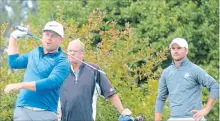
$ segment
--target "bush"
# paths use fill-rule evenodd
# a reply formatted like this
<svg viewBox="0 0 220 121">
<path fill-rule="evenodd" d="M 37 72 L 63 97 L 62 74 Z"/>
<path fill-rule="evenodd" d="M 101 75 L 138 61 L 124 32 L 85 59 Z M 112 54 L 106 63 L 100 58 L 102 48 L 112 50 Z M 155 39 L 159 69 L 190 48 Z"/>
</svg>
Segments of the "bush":
<svg viewBox="0 0 220 121">
<path fill-rule="evenodd" d="M 183 1 L 179 0 L 173 1 L 150 1 L 138 1 L 134 0 L 122 1 L 111 1 L 107 0 L 97 1 L 92 0 L 88 1 L 83 0 L 79 1 L 58 1 L 40 1 L 39 16 L 30 16 L 30 20 L 25 24 L 33 28 L 31 32 L 37 35 L 41 36 L 43 27 L 45 23 L 51 20 L 56 20 L 65 25 L 65 40 L 62 45 L 64 51 L 67 47 L 67 44 L 74 38 L 80 38 L 86 45 L 86 60 L 98 64 L 105 72 L 117 90 L 121 98 L 124 105 L 132 110 L 135 116 L 140 114 L 144 114 L 147 120 L 153 120 L 154 114 L 154 108 L 159 77 L 163 69 L 170 64 L 171 59 L 167 49 L 169 42 L 175 37 L 184 37 L 189 41 L 190 51 L 189 56 L 190 60 L 202 67 L 219 81 L 219 53 L 217 49 L 219 45 L 218 40 L 219 37 L 218 26 L 219 21 L 218 16 L 219 11 L 217 0 L 195 0 Z M 5 85 L 11 82 L 19 82 L 23 76 L 23 71 L 16 71 L 16 73 L 8 74 L 7 53 L 1 52 L 0 83 L 1 91 L 0 100 L 1 104 L 0 109 L 0 119 L 5 120 L 11 120 L 12 116 L 16 93 L 9 95 L 4 95 L 3 92 Z M 118 114 L 116 110 L 107 102 L 100 98 L 98 104 L 97 120 L 117 120 Z M 27 41 L 23 40 L 19 41 L 20 52 L 24 53 L 32 49 L 41 44 L 39 41 L 36 41 L 32 38 L 27 38 Z M 219 100 L 207 117 L 208 120 L 219 120 Z M 7 24 L 1 25 L 1 37 L 0 46 L 7 46 L 7 41 L 4 41 L 3 34 Z M 166 120 L 169 115 L 169 105 L 166 103 L 164 110 L 163 119 Z M 203 104 L 206 104 L 209 94 L 207 89 L 203 89 Z M 92 10 L 94 10 L 91 15 Z"/>
<path fill-rule="evenodd" d="M 90 17 L 87 24 L 83 24 L 79 29 L 76 22 L 72 21 L 66 21 L 62 19 L 56 20 L 60 22 L 66 27 L 65 36 L 65 40 L 61 47 L 67 48 L 67 44 L 74 38 L 80 38 L 84 42 L 86 46 L 86 50 L 87 60 L 91 62 L 96 63 L 106 72 L 107 76 L 111 81 L 117 90 L 125 106 L 130 108 L 133 111 L 134 115 L 143 114 L 148 118 L 150 115 L 149 119 L 153 119 L 155 98 L 156 97 L 157 81 L 162 70 L 159 66 L 162 61 L 166 59 L 165 57 L 166 49 L 162 50 L 158 52 L 149 45 L 143 41 L 136 39 L 133 32 L 128 23 L 122 31 L 116 30 L 116 22 L 112 21 L 108 22 L 103 22 L 104 14 L 96 8 Z M 0 113 L 2 114 L 0 118 L 6 120 L 11 120 L 15 101 L 16 93 L 11 95 L 4 95 L 1 89 L 1 98 L 2 102 L 1 109 Z M 115 109 L 108 104 L 104 101 L 100 101 L 98 105 L 98 111 L 97 120 L 117 120 L 118 114 Z M 5 87 L 6 83 L 19 82 L 23 76 L 23 71 L 17 71 L 16 73 L 12 73 L 8 75 L 2 73 L 7 73 L 8 69 L 7 65 L 7 57 L 5 52 L 4 61 L 3 61 L 5 66 L 1 68 L 2 72 L 1 74 L 5 81 L 1 81 L 1 87 Z M 40 42 L 36 41 L 32 38 L 28 38 L 27 40 L 19 40 L 19 48 L 21 53 L 25 53 L 40 44 Z M 99 43 L 95 43 L 96 38 L 102 39 Z M 40 33 L 40 29 L 35 29 L 34 33 Z M 136 43 L 143 45 L 139 48 Z M 29 23 L 28 22 L 29 26 L 35 26 Z M 8 109 L 7 113 L 4 109 Z M 147 84 L 142 84 L 140 83 L 149 83 Z M 137 65 L 141 62 L 141 65 Z M 105 29 L 103 30 L 103 26 Z"/>
</svg>

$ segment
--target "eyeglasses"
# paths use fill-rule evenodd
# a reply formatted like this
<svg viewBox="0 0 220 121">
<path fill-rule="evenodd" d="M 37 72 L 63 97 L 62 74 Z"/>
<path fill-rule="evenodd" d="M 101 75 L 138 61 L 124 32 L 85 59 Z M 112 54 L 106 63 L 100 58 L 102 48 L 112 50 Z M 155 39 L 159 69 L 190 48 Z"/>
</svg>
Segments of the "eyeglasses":
<svg viewBox="0 0 220 121">
<path fill-rule="evenodd" d="M 68 50 L 66 51 L 70 54 L 74 54 L 83 52 L 83 50 Z"/>
</svg>

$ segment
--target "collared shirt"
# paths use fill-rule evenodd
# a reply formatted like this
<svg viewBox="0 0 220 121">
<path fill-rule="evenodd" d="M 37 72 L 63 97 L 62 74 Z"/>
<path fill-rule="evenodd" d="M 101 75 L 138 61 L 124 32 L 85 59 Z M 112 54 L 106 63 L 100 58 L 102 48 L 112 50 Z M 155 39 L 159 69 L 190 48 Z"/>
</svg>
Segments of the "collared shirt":
<svg viewBox="0 0 220 121">
<path fill-rule="evenodd" d="M 96 82 L 95 77 L 96 77 L 95 70 L 92 68 L 84 64 L 82 64 L 76 74 L 75 75 L 73 70 L 71 73 L 65 81 L 62 86 L 60 92 L 61 109 L 62 113 L 62 121 L 91 121 L 95 120 L 95 114 L 94 114 L 96 106 L 93 104 L 96 103 L 96 99 L 94 99 L 94 90 L 97 82 L 99 86 L 101 91 L 100 95 L 101 94 L 106 98 L 116 93 L 115 89 L 113 87 L 110 82 L 104 74 L 100 73 L 99 77 L 99 81 Z"/>
<path fill-rule="evenodd" d="M 80 68 L 78 71 L 74 71 L 73 67 L 72 66 L 71 64 L 71 70 L 73 73 L 75 77 L 75 83 L 78 83 L 78 79 Z"/>
<path fill-rule="evenodd" d="M 158 96 L 156 102 L 156 112 L 162 112 L 166 98 L 169 96 L 169 101 L 171 109 L 171 113 L 170 116 L 173 117 L 185 118 L 186 117 L 192 117 L 193 115 L 192 110 L 200 110 L 203 108 L 202 103 L 202 96 L 201 98 L 202 90 L 202 86 L 203 86 L 207 87 L 210 91 L 210 97 L 214 99 L 217 99 L 219 95 L 219 85 L 217 81 L 201 68 L 191 62 L 190 62 L 187 57 L 181 64 L 179 68 L 175 66 L 174 62 L 167 68 L 164 70 L 162 74 L 160 79 Z"/>
<path fill-rule="evenodd" d="M 16 106 L 27 106 L 44 109 L 50 111 L 57 112 L 57 108 L 59 95 L 59 90 L 63 82 L 69 74 L 70 70 L 69 62 L 68 61 L 62 51 L 59 47 L 58 52 L 52 53 L 44 54 L 43 49 L 43 47 L 38 47 L 30 52 L 19 56 L 18 54 L 10 55 L 9 56 L 9 64 L 11 68 L 21 69 L 25 69 L 26 68 L 23 81 L 26 82 L 36 81 L 36 91 L 33 91 L 25 89 L 21 89 L 19 93 L 19 95 L 16 102 Z"/>
</svg>

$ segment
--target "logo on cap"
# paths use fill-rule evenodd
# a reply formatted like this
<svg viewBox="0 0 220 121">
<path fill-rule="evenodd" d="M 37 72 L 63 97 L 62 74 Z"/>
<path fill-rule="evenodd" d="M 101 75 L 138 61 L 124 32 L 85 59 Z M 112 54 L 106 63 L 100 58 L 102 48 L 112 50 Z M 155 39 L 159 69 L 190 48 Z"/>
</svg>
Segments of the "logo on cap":
<svg viewBox="0 0 220 121">
<path fill-rule="evenodd" d="M 58 25 L 48 25 L 51 27 L 58 27 Z"/>
<path fill-rule="evenodd" d="M 63 38 L 64 38 L 64 32 L 63 25 L 55 21 L 50 21 L 52 22 L 48 22 L 45 26 L 43 30 L 43 31 L 48 30 L 56 32 L 58 34 Z"/>
</svg>

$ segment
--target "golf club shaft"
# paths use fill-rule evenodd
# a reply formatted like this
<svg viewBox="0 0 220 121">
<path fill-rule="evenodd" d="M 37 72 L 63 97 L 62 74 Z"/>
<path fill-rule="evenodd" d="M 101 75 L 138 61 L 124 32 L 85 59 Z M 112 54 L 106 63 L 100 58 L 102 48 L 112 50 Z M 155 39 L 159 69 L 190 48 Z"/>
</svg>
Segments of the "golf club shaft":
<svg viewBox="0 0 220 121">
<path fill-rule="evenodd" d="M 64 53 L 71 57 L 72 57 L 81 62 L 94 69 L 97 70 L 102 73 L 104 74 L 106 73 L 94 67 L 83 61 L 74 56 L 67 53 L 68 52 L 63 51 Z"/>
<path fill-rule="evenodd" d="M 67 53 L 68 52 L 63 51 L 64 53 L 71 57 L 72 57 L 81 62 L 94 69 L 95 70 L 96 70 L 104 74 L 107 74 L 105 72 L 98 69 L 92 66 L 87 63 L 72 55 Z M 27 32 L 27 35 L 32 37 L 36 39 L 37 40 L 42 40 L 40 38 L 31 33 L 26 31 L 26 30 L 21 29 L 18 27 L 16 27 L 14 28 L 20 31 Z"/>
</svg>

